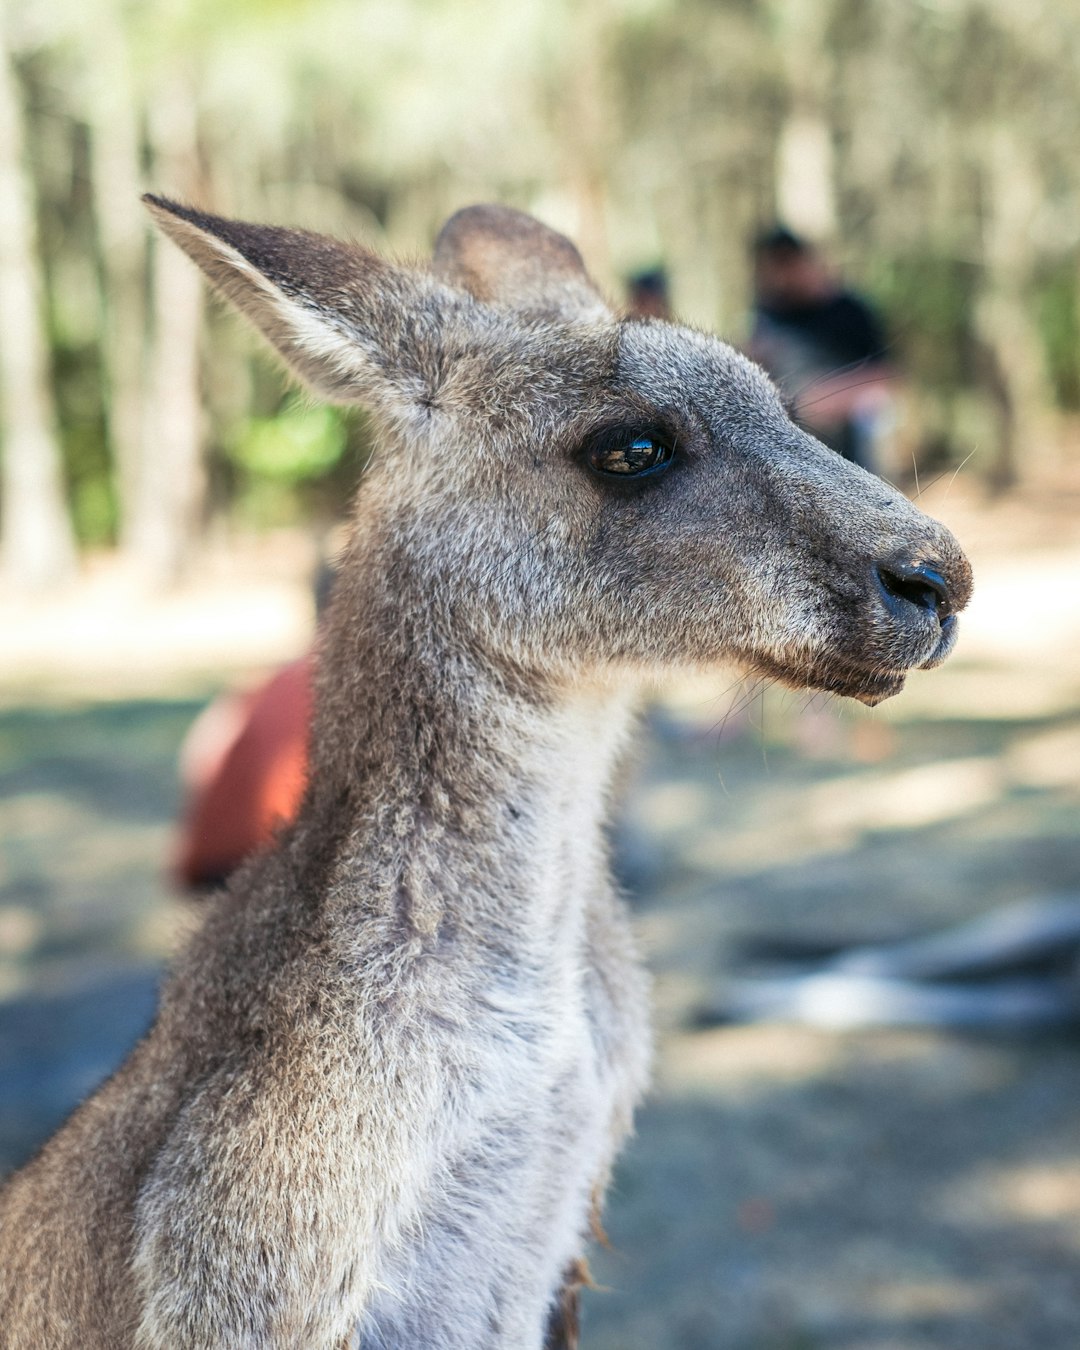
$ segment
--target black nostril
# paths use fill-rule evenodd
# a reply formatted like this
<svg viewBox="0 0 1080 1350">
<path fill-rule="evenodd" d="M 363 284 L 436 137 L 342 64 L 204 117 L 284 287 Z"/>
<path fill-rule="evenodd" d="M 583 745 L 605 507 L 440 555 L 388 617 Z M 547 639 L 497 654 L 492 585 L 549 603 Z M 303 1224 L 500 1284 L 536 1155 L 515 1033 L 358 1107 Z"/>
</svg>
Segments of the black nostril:
<svg viewBox="0 0 1080 1350">
<path fill-rule="evenodd" d="M 887 596 L 893 599 L 907 602 L 926 612 L 934 614 L 942 621 L 952 613 L 947 584 L 939 572 L 930 567 L 893 564 L 889 566 L 878 565 L 876 569 L 880 584 Z"/>
</svg>

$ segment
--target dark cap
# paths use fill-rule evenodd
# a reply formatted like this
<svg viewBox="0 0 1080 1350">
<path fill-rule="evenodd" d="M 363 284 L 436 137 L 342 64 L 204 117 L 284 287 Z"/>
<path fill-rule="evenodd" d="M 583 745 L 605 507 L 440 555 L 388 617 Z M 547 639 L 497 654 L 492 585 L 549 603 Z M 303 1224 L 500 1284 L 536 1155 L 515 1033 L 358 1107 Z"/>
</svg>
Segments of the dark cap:
<svg viewBox="0 0 1080 1350">
<path fill-rule="evenodd" d="M 777 223 L 759 232 L 753 240 L 753 251 L 755 255 L 767 253 L 800 254 L 811 251 L 811 244 L 781 224 Z"/>
</svg>

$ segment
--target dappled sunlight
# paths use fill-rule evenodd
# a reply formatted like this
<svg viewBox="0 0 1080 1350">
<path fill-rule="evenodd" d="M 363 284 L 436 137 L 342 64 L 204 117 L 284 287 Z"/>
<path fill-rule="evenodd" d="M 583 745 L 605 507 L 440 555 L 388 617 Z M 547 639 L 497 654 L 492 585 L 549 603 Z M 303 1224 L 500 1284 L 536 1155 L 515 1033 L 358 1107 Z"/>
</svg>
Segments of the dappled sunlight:
<svg viewBox="0 0 1080 1350">
<path fill-rule="evenodd" d="M 809 790 L 802 798 L 806 829 L 826 841 L 851 839 L 868 830 L 907 830 L 940 823 L 970 813 L 996 799 L 1005 787 L 1001 767 L 993 758 L 981 757 L 937 762 L 891 773 L 875 773 L 860 776 L 857 780 L 824 784 Z"/>
<path fill-rule="evenodd" d="M 965 659 L 978 661 L 1029 662 L 1035 669 L 1059 662 L 1075 670 L 1076 651 L 1080 650 L 1080 608 L 1077 604 L 1077 548 L 1052 550 L 1027 559 L 1011 558 L 1007 565 L 987 559 L 981 568 L 978 556 L 973 558 L 978 579 L 975 594 L 962 620 L 963 641 L 962 650 Z"/>
<path fill-rule="evenodd" d="M 0 884 L 10 884 L 17 851 L 34 849 L 61 839 L 70 843 L 71 837 L 96 819 L 101 824 L 99 813 L 82 805 L 63 792 L 24 792 L 3 801 L 1 805 L 4 835 L 9 846 L 0 857 Z M 51 858 L 50 862 L 63 864 L 64 853 Z"/>
<path fill-rule="evenodd" d="M 729 1027 L 690 1035 L 677 1033 L 665 1039 L 658 1074 L 665 1092 L 680 1096 L 711 1096 L 719 1091 L 726 1097 L 744 1101 L 780 1085 L 803 1082 L 838 1064 L 845 1055 L 840 1041 L 815 1031 L 784 1026 Z"/>
<path fill-rule="evenodd" d="M 301 653 L 312 637 L 313 607 L 305 570 L 313 566 L 310 542 L 292 533 L 264 541 L 247 554 L 216 557 L 210 549 L 200 572 L 165 594 L 148 587 L 133 568 L 116 559 L 102 559 L 67 589 L 47 598 L 0 594 L 0 628 L 5 634 L 0 653 L 0 701 L 53 697 L 118 697 L 136 695 L 148 687 L 180 689 L 208 687 L 208 677 L 220 680 L 222 670 L 263 669 Z"/>
<path fill-rule="evenodd" d="M 974 813 L 1000 799 L 1008 788 L 1005 764 L 996 758 L 982 756 L 952 761 L 941 761 L 891 772 L 875 771 L 853 777 L 846 775 L 806 788 L 776 788 L 769 817 L 735 832 L 726 827 L 699 832 L 685 855 L 694 866 L 705 869 L 768 869 L 781 862 L 855 848 L 867 832 L 903 832 L 939 825 Z"/>
<path fill-rule="evenodd" d="M 991 1191 L 1000 1197 L 999 1204 L 1006 1213 L 1021 1219 L 1037 1222 L 1049 1221 L 1075 1224 L 1080 1222 L 1080 1164 L 1071 1159 L 1056 1166 L 1034 1164 L 999 1173 L 996 1177 L 984 1178 L 990 1185 Z M 1076 1247 L 1080 1251 L 1080 1231 L 1073 1232 Z"/>
<path fill-rule="evenodd" d="M 871 1284 L 860 1300 L 865 1312 L 900 1322 L 909 1320 L 967 1315 L 992 1310 L 993 1296 L 985 1289 L 980 1289 L 973 1281 L 929 1280 L 884 1281 Z"/>
<path fill-rule="evenodd" d="M 1080 792 L 1080 723 L 1017 737 L 1005 755 L 1006 772 L 1011 782 L 1019 786 L 1040 789 L 1065 788 Z"/>
<path fill-rule="evenodd" d="M 940 1213 L 945 1217 L 983 1225 L 1018 1221 L 1023 1223 L 1063 1225 L 1061 1235 L 1080 1254 L 1080 1163 L 1073 1157 L 1059 1155 L 1055 1161 L 1032 1159 L 1019 1163 L 976 1166 L 970 1174 L 962 1177 L 941 1196 Z"/>
<path fill-rule="evenodd" d="M 995 1294 L 973 1279 L 921 1277 L 897 1278 L 893 1272 L 898 1254 L 886 1241 L 876 1245 L 864 1241 L 857 1245 L 841 1245 L 831 1249 L 830 1258 L 848 1274 L 843 1289 L 809 1301 L 809 1313 L 813 1320 L 826 1326 L 861 1325 L 878 1326 L 880 1336 L 887 1337 L 889 1324 L 897 1328 L 913 1323 L 934 1324 L 958 1317 L 993 1315 Z M 894 1342 L 876 1338 L 858 1343 L 893 1346 Z M 905 1341 L 895 1341 L 896 1346 L 909 1344 Z"/>
<path fill-rule="evenodd" d="M 31 952 L 40 940 L 43 930 L 43 917 L 39 912 L 25 905 L 7 904 L 0 906 L 0 961 L 7 957 L 19 957 Z"/>
<path fill-rule="evenodd" d="M 15 798 L 10 804 L 0 801 L 0 826 L 8 843 L 0 855 L 0 887 L 14 889 L 34 875 L 48 876 L 49 884 L 70 888 L 70 903 L 75 903 L 88 877 L 103 874 L 120 874 L 134 862 L 144 866 L 150 860 L 162 857 L 169 826 L 158 822 L 147 824 L 117 822 L 98 809 L 66 798 L 60 793 L 35 793 Z"/>
<path fill-rule="evenodd" d="M 664 782 L 646 790 L 642 798 L 642 810 L 652 829 L 662 834 L 694 828 L 707 822 L 713 808 L 712 795 L 699 786 L 687 783 Z"/>
<path fill-rule="evenodd" d="M 184 919 L 169 894 L 165 874 L 176 792 L 174 758 L 177 738 L 190 719 L 192 704 L 150 704 L 144 709 L 107 704 L 90 710 L 66 707 L 0 713 L 3 768 L 0 774 L 0 997 L 7 998 L 92 977 L 101 962 L 162 960 L 173 951 Z"/>
<path fill-rule="evenodd" d="M 989 708 L 967 688 L 964 697 L 935 709 L 927 731 L 916 743 L 906 731 L 869 743 L 862 730 L 876 724 L 836 712 L 829 731 L 828 713 L 807 714 L 774 695 L 765 719 L 772 739 L 765 741 L 760 725 L 743 726 L 741 747 L 707 740 L 701 754 L 715 763 L 714 780 L 666 781 L 644 785 L 634 805 L 635 820 L 680 851 L 681 861 L 705 872 L 768 870 L 787 862 L 856 849 L 867 835 L 902 835 L 967 820 L 976 824 L 995 808 L 1026 812 L 1030 792 L 1074 795 L 1080 787 L 1080 720 L 1073 713 L 1078 700 L 1063 695 L 1033 709 L 1020 699 L 1008 708 L 1010 684 L 998 674 L 990 682 L 997 690 Z M 973 727 L 967 743 L 981 753 L 942 757 L 934 748 L 956 744 L 963 725 Z M 804 747 L 813 752 L 804 771 L 791 775 L 790 755 Z M 932 723 L 950 724 L 947 740 L 932 736 Z M 913 751 L 922 762 L 909 763 Z"/>
<path fill-rule="evenodd" d="M 962 649 L 952 665 L 930 672 L 916 672 L 909 676 L 905 690 L 895 701 L 878 709 L 878 715 L 889 722 L 908 723 L 918 720 L 940 721 L 958 718 L 975 721 L 1005 721 L 1054 717 L 1075 709 L 1080 703 L 1080 679 L 1075 662 L 1061 668 L 1035 660 L 1030 667 L 978 666 L 969 663 Z"/>
<path fill-rule="evenodd" d="M 914 1346 L 977 1346 L 1005 1350 L 1028 1344 L 1059 1344 L 1074 1312 L 1075 1222 L 1018 1221 L 999 1198 L 1042 1214 L 1052 1208 L 1055 1178 L 1075 1198 L 1075 1163 L 1046 1164 L 1046 1138 L 1066 1138 L 1076 1122 L 1071 1093 L 1061 1090 L 1076 1068 L 1076 1054 L 1060 1050 L 1035 1051 L 909 1032 L 874 1032 L 840 1037 L 788 1027 L 754 1027 L 679 1034 L 664 1041 L 657 1097 L 642 1114 L 638 1137 L 618 1174 L 606 1224 L 616 1249 L 596 1260 L 597 1280 L 620 1291 L 619 1306 L 607 1307 L 600 1350 L 631 1344 L 669 1345 L 672 1318 L 699 1331 L 701 1345 Z M 641 1231 L 653 1235 L 644 1252 L 626 1242 Z M 1012 1178 L 1030 1176 L 1016 1191 Z"/>
</svg>

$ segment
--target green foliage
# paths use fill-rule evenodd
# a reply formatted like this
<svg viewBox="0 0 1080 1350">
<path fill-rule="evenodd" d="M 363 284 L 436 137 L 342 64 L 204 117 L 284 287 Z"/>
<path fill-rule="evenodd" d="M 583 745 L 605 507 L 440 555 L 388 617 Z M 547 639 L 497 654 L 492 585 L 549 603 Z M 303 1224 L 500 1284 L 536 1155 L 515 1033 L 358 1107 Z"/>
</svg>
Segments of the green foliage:
<svg viewBox="0 0 1080 1350">
<path fill-rule="evenodd" d="M 301 396 L 291 395 L 273 416 L 252 418 L 240 427 L 237 435 L 227 449 L 230 458 L 251 477 L 282 485 L 295 486 L 320 478 L 337 466 L 346 448 L 348 435 L 344 418 L 338 409 L 326 406 L 313 406 Z"/>
<path fill-rule="evenodd" d="M 1070 259 L 1044 272 L 1036 286 L 1036 309 L 1040 334 L 1044 344 L 1046 365 L 1056 399 L 1061 408 L 1071 411 L 1080 410 L 1080 276 L 1075 259 Z"/>
<path fill-rule="evenodd" d="M 358 476 L 370 452 L 370 428 L 363 412 L 314 405 L 300 392 L 274 397 L 272 391 L 280 386 L 280 377 L 258 359 L 253 401 L 268 408 L 268 412 L 236 419 L 230 432 L 213 447 L 209 456 L 211 504 L 230 513 L 247 528 L 262 529 L 294 524 L 313 519 L 329 523 L 339 518 L 353 494 Z"/>
<path fill-rule="evenodd" d="M 883 312 L 887 315 L 897 363 L 917 380 L 940 389 L 961 387 L 972 378 L 973 311 L 978 280 L 977 269 L 954 256 L 926 253 L 882 258 L 870 274 L 870 285 Z"/>
<path fill-rule="evenodd" d="M 54 379 L 71 513 L 77 539 L 84 546 L 98 547 L 115 543 L 118 529 L 118 512 L 102 394 L 102 373 L 96 348 L 56 343 L 53 350 Z"/>
</svg>

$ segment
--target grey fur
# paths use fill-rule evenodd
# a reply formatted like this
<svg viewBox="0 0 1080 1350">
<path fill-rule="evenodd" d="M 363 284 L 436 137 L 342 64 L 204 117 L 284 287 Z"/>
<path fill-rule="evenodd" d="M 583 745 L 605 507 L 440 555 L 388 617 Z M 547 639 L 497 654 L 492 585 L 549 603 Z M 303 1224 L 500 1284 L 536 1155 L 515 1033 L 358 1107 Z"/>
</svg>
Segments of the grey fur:
<svg viewBox="0 0 1080 1350">
<path fill-rule="evenodd" d="M 837 458 L 791 424 L 766 376 L 719 340 L 661 322 L 620 322 L 605 308 L 571 244 L 521 213 L 478 206 L 448 222 L 430 272 L 404 269 L 320 236 L 228 222 L 153 198 L 152 214 L 311 385 L 328 397 L 371 405 L 383 430 L 361 493 L 321 656 L 310 785 L 298 820 L 219 897 L 166 983 L 154 1027 L 128 1060 L 0 1195 L 0 1338 L 20 1350 L 184 1350 L 362 1346 L 367 1350 L 534 1350 L 577 1343 L 572 1296 L 591 1216 L 647 1078 L 646 982 L 608 873 L 602 832 L 613 774 L 643 683 L 674 668 L 733 660 L 801 687 L 828 688 L 873 702 L 900 689 L 906 670 L 944 658 L 956 624 L 883 594 L 874 564 L 935 567 L 958 610 L 970 591 L 969 569 L 951 537 L 884 484 Z M 599 425 L 661 425 L 678 447 L 673 467 L 638 490 L 594 473 L 581 449 Z"/>
</svg>

